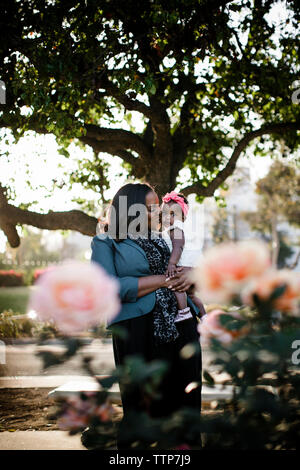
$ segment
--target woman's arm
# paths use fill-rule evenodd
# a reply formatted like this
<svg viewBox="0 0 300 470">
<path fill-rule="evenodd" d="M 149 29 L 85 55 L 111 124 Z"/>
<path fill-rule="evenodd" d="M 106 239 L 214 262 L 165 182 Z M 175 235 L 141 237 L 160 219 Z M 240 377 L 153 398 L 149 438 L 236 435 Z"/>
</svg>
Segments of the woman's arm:
<svg viewBox="0 0 300 470">
<path fill-rule="evenodd" d="M 143 296 L 156 290 L 162 287 L 168 287 L 170 283 L 171 285 L 171 280 L 166 281 L 166 276 L 164 275 L 149 275 L 151 276 L 147 276 L 138 278 L 138 291 L 137 296 L 138 298 Z"/>
<path fill-rule="evenodd" d="M 135 277 L 131 276 L 119 277 L 116 272 L 114 262 L 113 251 L 107 240 L 95 237 L 92 242 L 92 252 L 91 261 L 95 262 L 102 266 L 106 271 L 109 274 L 117 278 L 120 286 L 119 293 L 121 301 L 126 302 L 135 302 L 139 298 L 161 287 L 169 287 L 170 281 L 167 281 L 165 275 L 153 275 L 142 277 Z"/>
<path fill-rule="evenodd" d="M 92 252 L 91 261 L 96 263 L 100 265 L 110 275 L 116 278 L 119 284 L 119 294 L 121 301 L 126 302 L 135 302 L 137 298 L 138 288 L 138 277 L 129 276 L 121 277 L 118 276 L 115 267 L 114 261 L 113 250 L 110 243 L 108 239 L 105 238 L 101 239 L 97 237 L 94 237 L 91 244 Z"/>
</svg>

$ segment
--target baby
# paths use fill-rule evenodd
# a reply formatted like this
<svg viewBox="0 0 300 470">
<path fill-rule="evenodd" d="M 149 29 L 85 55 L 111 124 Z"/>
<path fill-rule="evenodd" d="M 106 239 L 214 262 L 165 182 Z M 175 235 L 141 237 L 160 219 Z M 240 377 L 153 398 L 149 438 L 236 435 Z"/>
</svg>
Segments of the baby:
<svg viewBox="0 0 300 470">
<path fill-rule="evenodd" d="M 200 255 L 200 251 L 198 247 L 192 247 L 189 239 L 187 245 L 184 233 L 184 223 L 189 209 L 187 199 L 181 194 L 173 191 L 167 194 L 161 199 L 163 200 L 161 217 L 162 235 L 169 247 L 171 254 L 166 272 L 166 276 L 171 277 L 175 275 L 177 266 L 194 267 Z M 175 319 L 175 322 L 184 320 L 193 317 L 187 304 L 187 294 L 184 292 L 175 292 L 178 304 L 178 313 Z M 194 295 L 193 289 L 187 293 L 193 302 L 200 310 L 200 316 L 204 316 L 206 312 L 200 299 Z"/>
</svg>

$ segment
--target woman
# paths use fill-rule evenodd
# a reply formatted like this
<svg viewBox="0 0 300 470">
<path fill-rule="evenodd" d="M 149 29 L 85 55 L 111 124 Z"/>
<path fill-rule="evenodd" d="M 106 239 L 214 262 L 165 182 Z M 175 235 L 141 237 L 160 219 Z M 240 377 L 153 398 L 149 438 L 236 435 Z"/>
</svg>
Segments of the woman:
<svg viewBox="0 0 300 470">
<path fill-rule="evenodd" d="M 147 410 L 152 417 L 166 416 L 184 406 L 195 408 L 200 415 L 201 403 L 201 351 L 198 337 L 196 316 L 200 312 L 188 296 L 188 304 L 193 314 L 192 318 L 176 323 L 177 307 L 175 291 L 186 292 L 192 285 L 183 266 L 171 280 L 164 275 L 171 252 L 166 243 L 156 230 L 159 219 L 159 198 L 151 185 L 138 183 L 124 185 L 116 194 L 111 202 L 109 220 L 105 232 L 94 237 L 92 243 L 92 261 L 100 264 L 111 275 L 116 276 L 120 284 L 120 296 L 122 307 L 118 315 L 107 327 L 118 325 L 127 330 L 126 340 L 121 338 L 113 333 L 113 347 L 116 366 L 123 364 L 125 358 L 131 355 L 142 355 L 145 361 L 164 360 L 168 362 L 169 369 L 160 386 L 161 398 L 153 402 Z M 143 402 L 136 394 L 120 389 L 125 421 L 129 411 L 143 409 Z M 180 351 L 187 343 L 195 343 L 197 353 L 187 359 L 180 357 Z M 199 382 L 199 387 L 186 394 L 185 387 L 192 382 Z M 126 448 L 131 444 L 118 438 L 118 448 Z"/>
</svg>

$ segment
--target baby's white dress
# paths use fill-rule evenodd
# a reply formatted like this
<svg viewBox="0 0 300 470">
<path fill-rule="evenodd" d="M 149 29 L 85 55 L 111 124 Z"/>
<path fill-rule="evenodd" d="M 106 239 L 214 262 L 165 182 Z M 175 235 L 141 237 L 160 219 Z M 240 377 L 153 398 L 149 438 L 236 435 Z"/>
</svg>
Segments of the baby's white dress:
<svg viewBox="0 0 300 470">
<path fill-rule="evenodd" d="M 185 239 L 185 243 L 180 259 L 176 265 L 179 266 L 196 267 L 202 256 L 202 250 L 198 239 L 188 230 L 185 232 L 184 222 L 176 219 L 175 220 L 174 224 L 163 231 L 162 232 L 162 238 L 166 241 L 171 253 L 173 248 L 171 239 L 169 233 L 170 230 L 177 227 L 183 231 Z M 175 318 L 175 323 L 192 318 L 192 314 L 189 307 L 179 311 Z"/>
<path fill-rule="evenodd" d="M 202 256 L 202 247 L 198 237 L 189 230 L 185 230 L 185 225 L 182 221 L 175 219 L 174 224 L 163 231 L 162 232 L 162 238 L 166 241 L 171 253 L 173 248 L 171 239 L 169 233 L 170 230 L 177 227 L 183 231 L 185 239 L 185 244 L 179 261 L 176 266 L 181 266 L 194 267 L 198 265 Z"/>
</svg>

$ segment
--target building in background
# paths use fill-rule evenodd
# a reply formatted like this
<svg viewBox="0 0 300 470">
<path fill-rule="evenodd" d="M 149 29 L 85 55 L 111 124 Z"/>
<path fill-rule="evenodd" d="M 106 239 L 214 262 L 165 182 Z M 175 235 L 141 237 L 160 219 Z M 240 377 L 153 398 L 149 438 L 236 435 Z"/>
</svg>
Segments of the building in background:
<svg viewBox="0 0 300 470">
<path fill-rule="evenodd" d="M 250 224 L 247 220 L 247 213 L 256 211 L 258 196 L 255 191 L 255 183 L 251 182 L 250 171 L 248 167 L 240 166 L 235 171 L 226 181 L 228 187 L 227 191 L 223 190 L 219 193 L 225 199 L 226 207 L 219 206 L 214 198 L 206 198 L 203 204 L 204 208 L 204 219 L 205 223 L 204 238 L 204 249 L 215 244 L 230 240 L 235 241 L 257 238 L 266 238 L 260 233 L 252 229 Z M 278 231 L 283 234 L 292 250 L 292 254 L 287 260 L 287 265 L 292 265 L 296 258 L 300 244 L 300 228 L 294 227 L 285 221 L 281 221 L 278 225 Z M 300 261 L 299 259 L 295 270 L 300 271 Z"/>
</svg>

